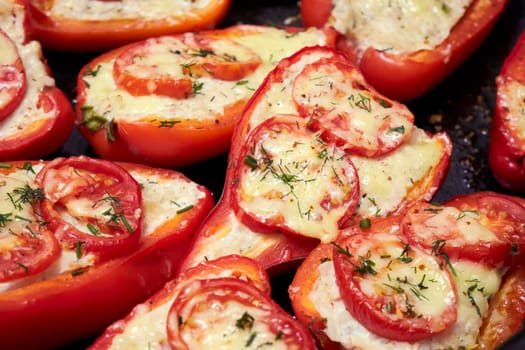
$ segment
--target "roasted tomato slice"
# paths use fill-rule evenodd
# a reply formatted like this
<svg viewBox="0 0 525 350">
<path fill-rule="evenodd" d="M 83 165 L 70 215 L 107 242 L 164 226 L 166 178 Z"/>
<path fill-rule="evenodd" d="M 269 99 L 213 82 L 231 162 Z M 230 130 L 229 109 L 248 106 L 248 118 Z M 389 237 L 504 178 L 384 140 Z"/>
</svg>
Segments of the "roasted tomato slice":
<svg viewBox="0 0 525 350">
<path fill-rule="evenodd" d="M 259 349 L 266 347 L 277 347 L 285 349 L 300 349 L 304 350 L 315 349 L 314 341 L 308 330 L 283 310 L 270 298 L 250 283 L 234 278 L 216 278 L 218 279 L 196 280 L 189 283 L 176 298 L 169 311 L 167 322 L 168 341 L 172 349 L 182 350 L 186 349 L 209 348 Z"/>
<path fill-rule="evenodd" d="M 355 66 L 331 59 L 322 59 L 312 64 L 307 65 L 295 79 L 293 87 L 293 98 L 301 115 L 311 118 L 310 127 L 315 131 L 320 131 L 324 140 L 328 142 L 334 142 L 344 149 L 353 153 L 370 157 L 388 153 L 407 141 L 410 136 L 413 126 L 414 117 L 407 107 L 399 103 L 386 99 L 373 90 L 364 80 L 361 74 Z"/>
<path fill-rule="evenodd" d="M 25 71 L 21 57 L 19 55 L 16 45 L 7 34 L 0 30 L 0 46 L 2 54 L 0 56 L 0 120 L 4 119 L 14 111 L 21 101 L 24 95 L 26 88 L 26 80 Z"/>
<path fill-rule="evenodd" d="M 261 63 L 259 56 L 249 48 L 229 39 L 209 37 L 203 34 L 188 33 L 183 36 L 168 36 L 150 39 L 132 45 L 120 54 L 114 62 L 113 71 L 114 80 L 119 86 L 135 96 L 142 96 L 154 94 L 179 99 L 187 98 L 198 92 L 199 84 L 196 79 L 203 76 L 210 76 L 216 79 L 234 81 L 239 80 L 255 70 Z"/>
<path fill-rule="evenodd" d="M 278 116 L 268 119 L 256 127 L 250 134 L 241 152 L 243 163 L 237 166 L 235 177 L 239 182 L 234 192 L 236 211 L 249 226 L 256 226 L 264 232 L 279 229 L 289 233 L 316 238 L 325 241 L 335 239 L 339 230 L 351 216 L 359 200 L 359 183 L 356 170 L 351 160 L 344 152 L 333 145 L 324 142 L 306 128 L 306 119 L 293 116 Z"/>
<path fill-rule="evenodd" d="M 508 258 L 512 252 L 511 242 L 502 237 L 481 222 L 480 217 L 475 209 L 459 209 L 453 206 L 441 206 L 420 202 L 408 209 L 402 222 L 402 235 L 408 243 L 416 245 L 425 250 L 439 254 L 445 254 L 454 260 L 465 259 L 477 262 L 481 262 L 494 267 L 501 266 Z"/>
<path fill-rule="evenodd" d="M 203 261 L 198 265 L 187 270 L 183 271 L 180 278 L 189 281 L 195 279 L 205 279 L 225 277 L 233 277 L 249 281 L 266 294 L 271 296 L 271 286 L 269 278 L 263 267 L 253 259 L 241 255 L 232 254 L 222 256 L 216 259 Z"/>
<path fill-rule="evenodd" d="M 451 199 L 444 204 L 455 207 L 462 212 L 474 213 L 482 224 L 495 233 L 500 240 L 510 243 L 510 249 L 505 251 L 506 255 L 504 261 L 508 262 L 521 264 L 525 262 L 525 200 L 519 197 L 510 196 L 488 191 L 482 191 L 471 194 L 458 196 Z"/>
<path fill-rule="evenodd" d="M 2 199 L 0 205 L 0 282 L 3 282 L 35 274 L 42 271 L 54 262 L 59 255 L 60 249 L 58 242 L 52 232 L 48 230 L 44 223 L 37 218 L 32 207 L 38 204 L 42 197 L 40 189 L 31 187 L 26 183 L 8 176 L 0 176 L 0 195 Z"/>
<path fill-rule="evenodd" d="M 79 157 L 57 158 L 45 165 L 35 178 L 35 183 L 42 188 L 44 199 L 40 201 L 40 209 L 43 218 L 60 241 L 81 252 L 78 254 L 92 253 L 100 259 L 117 255 L 130 250 L 138 244 L 141 235 L 142 207 L 142 196 L 140 186 L 137 182 L 123 167 L 109 161 L 80 156 Z"/>
<path fill-rule="evenodd" d="M 413 342 L 434 336 L 446 330 L 457 321 L 457 299 L 455 283 L 448 268 L 444 268 L 441 262 L 436 257 L 402 241 L 396 233 L 371 231 L 373 232 L 346 236 L 334 245 L 333 262 L 338 285 L 345 305 L 352 316 L 371 332 L 393 340 Z"/>
</svg>

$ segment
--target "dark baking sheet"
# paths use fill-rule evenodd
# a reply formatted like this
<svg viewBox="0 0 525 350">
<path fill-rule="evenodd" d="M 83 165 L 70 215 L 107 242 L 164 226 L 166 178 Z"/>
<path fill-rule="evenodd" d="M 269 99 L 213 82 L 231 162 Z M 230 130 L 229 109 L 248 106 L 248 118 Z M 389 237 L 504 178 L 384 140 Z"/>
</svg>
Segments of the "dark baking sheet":
<svg viewBox="0 0 525 350">
<path fill-rule="evenodd" d="M 446 131 L 452 139 L 454 146 L 449 174 L 435 197 L 436 201 L 443 201 L 455 195 L 469 193 L 481 190 L 491 190 L 504 193 L 510 193 L 499 186 L 492 175 L 487 160 L 488 137 L 495 98 L 495 78 L 504 59 L 511 49 L 519 35 L 525 28 L 525 0 L 513 0 L 485 42 L 476 53 L 455 72 L 426 95 L 407 104 L 416 116 L 416 125 L 431 132 Z M 263 1 L 234 0 L 230 12 L 221 25 L 223 27 L 239 23 L 282 25 L 286 24 L 301 25 L 297 0 Z M 77 72 L 99 53 L 83 54 L 45 51 L 44 53 L 53 72 L 58 86 L 75 102 L 75 88 Z M 205 162 L 189 167 L 178 169 L 193 180 L 208 187 L 218 199 L 222 190 L 226 166 L 227 155 L 223 155 Z M 92 156 L 96 156 L 89 146 L 75 130 L 66 144 L 50 157 L 86 154 Z M 286 309 L 290 311 L 286 289 L 292 275 L 275 276 L 272 281 L 275 297 Z M 521 332 L 504 346 L 504 350 L 525 349 L 525 333 Z M 69 345 L 63 349 L 81 349 L 89 345 L 93 339 L 85 339 Z"/>
</svg>

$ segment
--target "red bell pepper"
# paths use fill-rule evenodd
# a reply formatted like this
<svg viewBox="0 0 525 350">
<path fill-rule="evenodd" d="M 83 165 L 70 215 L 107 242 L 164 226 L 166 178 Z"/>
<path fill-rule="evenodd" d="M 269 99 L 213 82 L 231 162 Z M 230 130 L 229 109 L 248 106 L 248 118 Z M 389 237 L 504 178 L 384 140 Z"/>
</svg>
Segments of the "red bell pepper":
<svg viewBox="0 0 525 350">
<path fill-rule="evenodd" d="M 178 172 L 129 163 L 114 163 L 82 156 L 56 159 L 50 162 L 42 161 L 3 163 L 0 177 L 7 183 L 14 183 L 6 191 L 1 207 L 13 213 L 2 212 L 2 227 L 20 235 L 2 235 L 2 251 L 11 255 L 2 254 L 2 259 L 11 256 L 22 275 L 3 277 L 0 286 L 0 323 L 2 327 L 2 346 L 10 349 L 51 348 L 82 338 L 99 334 L 112 322 L 126 315 L 133 306 L 149 297 L 175 276 L 178 265 L 197 227 L 213 206 L 212 194 L 203 187 L 194 183 Z M 50 261 L 41 259 L 30 261 L 27 248 L 22 258 L 16 254 L 19 248 L 8 249 L 14 239 L 28 247 L 35 247 L 38 241 L 58 241 L 57 248 L 48 253 Z M 44 214 L 40 208 L 49 209 L 47 203 L 53 203 L 53 210 Z M 46 219 L 54 220 L 53 231 L 48 226 Z M 7 268 L 5 261 L 0 260 L 0 268 Z M 37 219 L 32 220 L 28 213 L 33 213 Z M 139 193 L 132 191 L 138 183 Z M 31 336 L 27 336 L 27 329 L 32 329 Z M 52 235 L 43 235 L 50 230 Z"/>
<path fill-rule="evenodd" d="M 525 222 L 525 203 L 523 199 L 491 192 L 478 192 L 453 198 L 441 205 L 418 201 L 406 212 L 386 218 L 373 218 L 366 227 L 357 225 L 344 230 L 336 241 L 320 245 L 314 249 L 299 267 L 289 288 L 289 293 L 293 309 L 299 320 L 310 327 L 324 349 L 364 349 L 376 346 L 387 348 L 402 348 L 406 345 L 436 348 L 483 346 L 492 349 L 517 331 L 525 318 L 523 281 L 518 279 L 524 274 L 522 260 L 507 258 L 513 254 L 522 254 L 519 250 L 508 249 L 510 245 L 521 246 L 523 238 L 516 234 Z M 506 244 L 507 256 L 501 254 L 497 246 Z M 425 303 L 432 303 L 431 313 L 426 313 L 429 309 L 422 307 Z M 482 252 L 491 256 L 477 257 L 474 252 Z"/>
<path fill-rule="evenodd" d="M 499 74 L 496 79 L 497 90 L 496 97 L 496 102 L 490 136 L 489 149 L 489 164 L 496 179 L 502 186 L 512 191 L 525 193 L 525 116 L 523 112 L 523 92 L 525 88 L 525 70 L 524 66 L 525 54 L 525 31 L 518 39 L 514 47 L 504 62 Z"/>
<path fill-rule="evenodd" d="M 239 25 L 220 30 L 152 38 L 115 49 L 92 60 L 79 72 L 77 87 L 77 126 L 99 156 L 108 159 L 124 161 L 140 161 L 149 165 L 168 167 L 179 167 L 189 165 L 227 152 L 230 145 L 232 131 L 246 102 L 265 76 L 279 60 L 304 46 L 315 45 L 335 46 L 335 32 L 315 30 L 304 31 L 296 28 L 280 29 L 265 26 Z"/>
<path fill-rule="evenodd" d="M 396 100 L 405 101 L 416 98 L 424 94 L 434 87 L 452 72 L 477 50 L 489 33 L 509 2 L 508 0 L 472 0 L 465 13 L 451 29 L 449 35 L 439 44 L 434 48 L 418 50 L 412 53 L 396 54 L 392 53 L 387 49 L 370 47 L 357 52 L 355 48 L 355 42 L 361 40 L 350 33 L 342 33 L 347 37 L 340 42 L 340 47 L 354 59 L 363 73 L 367 81 L 383 94 Z M 334 0 L 302 0 L 300 4 L 303 23 L 307 26 L 323 27 L 332 25 L 333 9 Z"/>
<path fill-rule="evenodd" d="M 72 106 L 69 100 L 62 91 L 57 88 L 42 54 L 40 44 L 31 38 L 31 29 L 28 22 L 28 13 L 27 2 L 20 0 L 7 1 L 0 15 L 0 39 L 3 49 L 0 70 L 0 93 L 4 96 L 0 105 L 0 136 L 0 160 L 10 160 L 40 158 L 48 155 L 62 146 L 69 136 L 73 128 L 74 118 Z"/>
<path fill-rule="evenodd" d="M 183 270 L 205 260 L 233 253 L 245 255 L 256 260 L 269 270 L 284 269 L 303 257 L 321 241 L 330 241 L 336 237 L 340 229 L 359 221 L 367 221 L 369 217 L 391 215 L 401 211 L 407 205 L 422 198 L 429 200 L 438 188 L 447 171 L 451 152 L 451 141 L 445 134 L 428 135 L 412 124 L 413 117 L 406 107 L 379 94 L 365 82 L 357 69 L 341 54 L 331 48 L 309 47 L 281 61 L 268 76 L 248 103 L 234 131 L 223 193 L 217 206 L 198 231 L 192 247 L 181 268 Z M 361 128 L 368 123 L 374 123 L 375 128 Z M 414 162 L 412 157 L 417 157 L 424 163 Z M 219 245 L 212 242 L 224 242 Z"/>
<path fill-rule="evenodd" d="M 155 5 L 139 1 L 77 1 L 63 5 L 61 1 L 29 0 L 31 11 L 31 22 L 36 37 L 46 49 L 70 51 L 103 51 L 136 41 L 152 37 L 213 28 L 222 21 L 230 6 L 231 0 L 223 0 L 200 2 L 178 2 L 169 1 Z"/>
<path fill-rule="evenodd" d="M 288 349 L 315 349 L 313 339 L 306 328 L 295 320 L 271 299 L 267 287 L 269 282 L 265 270 L 252 260 L 242 256 L 230 255 L 214 260 L 206 261 L 180 275 L 175 279 L 169 282 L 156 294 L 144 302 L 138 305 L 124 318 L 112 324 L 88 349 L 94 350 L 126 348 L 132 344 L 136 347 L 152 348 L 168 346 L 172 349 L 217 348 L 255 348 L 276 347 Z"/>
</svg>

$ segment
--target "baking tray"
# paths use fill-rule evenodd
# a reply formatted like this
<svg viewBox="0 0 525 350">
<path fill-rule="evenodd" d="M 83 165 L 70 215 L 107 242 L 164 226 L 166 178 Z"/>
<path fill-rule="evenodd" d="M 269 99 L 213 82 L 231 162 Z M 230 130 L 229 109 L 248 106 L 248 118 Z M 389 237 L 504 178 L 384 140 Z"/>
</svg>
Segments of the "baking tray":
<svg viewBox="0 0 525 350">
<path fill-rule="evenodd" d="M 516 195 L 500 187 L 495 180 L 488 165 L 487 154 L 489 139 L 489 133 L 495 101 L 495 78 L 506 56 L 525 27 L 525 0 L 513 0 L 485 42 L 471 58 L 445 80 L 424 96 L 406 104 L 415 115 L 416 125 L 432 133 L 443 131 L 448 133 L 454 145 L 449 173 L 435 197 L 435 201 L 444 201 L 455 195 L 470 193 L 482 190 L 489 190 Z M 297 0 L 260 1 L 233 0 L 231 10 L 219 27 L 224 27 L 240 23 L 276 25 L 301 25 Z M 44 53 L 54 74 L 57 84 L 70 98 L 75 103 L 77 73 L 81 68 L 100 53 L 70 53 L 46 51 Z M 216 199 L 220 197 L 226 171 L 227 155 L 223 155 L 192 166 L 177 169 L 194 181 L 207 187 L 213 192 Z M 75 129 L 65 145 L 49 157 L 86 154 L 94 157 L 97 156 Z M 287 287 L 293 275 L 282 275 L 271 278 L 275 298 L 287 310 L 291 312 L 287 295 Z M 520 332 L 501 348 L 505 350 L 525 349 L 525 332 Z M 91 337 L 66 346 L 61 349 L 83 349 L 94 341 Z"/>
</svg>

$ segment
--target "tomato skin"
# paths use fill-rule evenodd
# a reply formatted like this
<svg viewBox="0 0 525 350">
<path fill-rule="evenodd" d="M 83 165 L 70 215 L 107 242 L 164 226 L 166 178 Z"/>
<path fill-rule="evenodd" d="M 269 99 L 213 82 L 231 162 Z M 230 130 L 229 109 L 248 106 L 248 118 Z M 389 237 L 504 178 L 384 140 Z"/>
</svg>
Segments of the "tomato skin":
<svg viewBox="0 0 525 350">
<path fill-rule="evenodd" d="M 158 36 L 213 28 L 224 18 L 231 4 L 231 0 L 223 0 L 213 1 L 206 7 L 176 16 L 168 16 L 158 19 L 143 19 L 139 18 L 121 19 L 117 18 L 97 21 L 91 20 L 81 20 L 64 17 L 54 16 L 50 13 L 45 0 L 30 0 L 29 4 L 31 15 L 31 25 L 34 29 L 34 36 L 46 49 L 68 51 L 87 52 L 85 51 L 100 52 L 136 41 Z"/>
<path fill-rule="evenodd" d="M 356 59 L 360 69 L 368 82 L 380 92 L 392 99 L 400 101 L 406 101 L 414 99 L 424 94 L 434 87 L 451 73 L 478 49 L 508 4 L 509 0 L 476 0 L 470 6 L 464 16 L 455 26 L 446 40 L 432 50 L 424 50 L 410 54 L 402 55 L 394 55 L 387 52 L 381 52 L 372 48 L 366 49 L 361 58 L 357 58 L 357 54 L 351 44 L 344 38 L 340 43 L 340 48 L 348 53 L 349 57 Z M 323 0 L 319 1 L 310 0 L 301 2 L 301 11 L 304 23 L 311 23 L 317 26 L 321 21 L 323 26 L 326 25 L 327 21 L 322 22 L 325 13 L 332 10 L 330 1 Z"/>
<path fill-rule="evenodd" d="M 124 316 L 133 306 L 147 298 L 161 288 L 166 282 L 175 277 L 175 273 L 194 232 L 202 220 L 213 206 L 212 194 L 203 187 L 198 186 L 203 195 L 192 209 L 170 219 L 145 238 L 136 251 L 94 266 L 83 273 L 75 276 L 69 273 L 6 292 L 1 292 L 0 303 L 0 322 L 3 326 L 2 346 L 12 349 L 45 348 L 52 348 L 102 332 L 111 322 Z M 120 163 L 129 171 L 137 172 L 146 177 L 158 176 L 167 180 L 180 180 L 191 182 L 183 175 L 175 171 L 128 163 Z M 23 162 L 12 162 L 13 168 L 23 166 Z M 49 317 L 53 317 L 53 322 L 41 322 Z M 33 329 L 31 337 L 27 337 L 27 329 Z"/>
<path fill-rule="evenodd" d="M 496 93 L 496 105 L 493 114 L 493 119 L 490 133 L 489 152 L 489 164 L 493 174 L 500 185 L 509 190 L 521 193 L 525 193 L 525 139 L 521 136 L 515 120 L 520 118 L 520 116 L 513 116 L 509 109 L 510 107 L 506 101 L 506 89 L 509 84 L 516 83 L 521 85 L 525 85 L 525 71 L 523 67 L 525 58 L 525 32 L 523 32 L 518 39 L 515 45 L 505 60 L 499 73 L 496 79 L 497 92 Z"/>
</svg>

